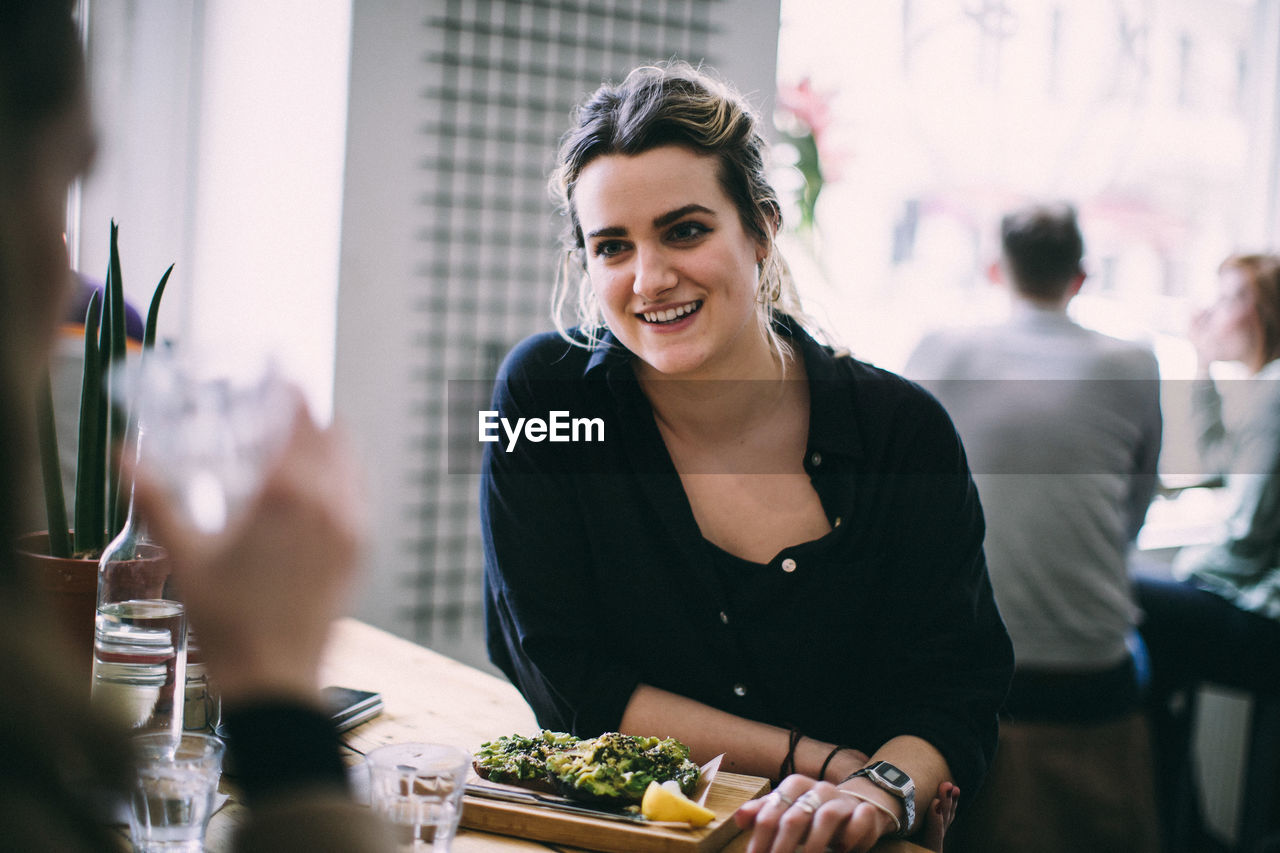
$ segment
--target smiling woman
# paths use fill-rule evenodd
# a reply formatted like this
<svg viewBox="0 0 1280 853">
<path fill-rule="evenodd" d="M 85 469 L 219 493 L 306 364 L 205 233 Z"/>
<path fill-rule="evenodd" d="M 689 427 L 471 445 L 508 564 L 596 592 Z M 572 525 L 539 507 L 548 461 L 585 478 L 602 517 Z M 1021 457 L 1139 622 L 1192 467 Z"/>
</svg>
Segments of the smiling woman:
<svg viewBox="0 0 1280 853">
<path fill-rule="evenodd" d="M 481 487 L 489 654 L 530 702 L 542 726 L 587 737 L 610 731 L 678 738 L 700 763 L 724 752 L 726 769 L 774 778 L 779 794 L 744 806 L 737 819 L 753 829 L 750 853 L 792 851 L 806 834 L 810 847 L 861 851 L 900 829 L 939 847 L 961 787 L 976 791 L 994 748 L 997 708 L 1013 668 L 1009 641 L 995 609 L 983 559 L 981 513 L 959 441 L 942 408 L 915 385 L 821 345 L 806 332 L 794 286 L 773 241 L 781 220 L 777 198 L 764 177 L 765 148 L 748 105 L 727 86 L 685 64 L 643 68 L 588 98 L 563 140 L 553 184 L 567 216 L 566 254 L 554 310 L 576 301 L 578 327 L 533 337 L 510 353 L 496 381 L 494 422 L 518 423 L 557 410 L 603 418 L 609 434 L 598 443 L 486 445 Z"/>
</svg>

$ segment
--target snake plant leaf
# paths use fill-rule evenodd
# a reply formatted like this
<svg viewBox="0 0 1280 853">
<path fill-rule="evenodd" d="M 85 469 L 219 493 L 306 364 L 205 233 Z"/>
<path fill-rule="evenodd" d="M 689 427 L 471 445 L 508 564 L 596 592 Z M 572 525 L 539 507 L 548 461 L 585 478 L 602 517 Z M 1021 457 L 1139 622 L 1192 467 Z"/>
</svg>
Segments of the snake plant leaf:
<svg viewBox="0 0 1280 853">
<path fill-rule="evenodd" d="M 91 297 L 86 317 L 83 377 L 82 381 L 75 500 L 75 549 L 77 553 L 96 552 L 102 548 L 105 525 L 104 505 L 105 485 L 105 462 L 103 456 L 104 411 L 102 407 L 103 379 L 100 355 L 103 343 L 101 327 L 103 300 L 96 291 Z"/>
<path fill-rule="evenodd" d="M 167 283 L 174 268 L 172 263 L 162 276 L 154 292 L 150 303 L 145 327 L 143 347 L 144 353 L 154 347 L 158 318 L 158 311 Z"/>
<path fill-rule="evenodd" d="M 154 346 L 157 327 L 159 306 L 168 280 L 174 268 L 172 263 L 158 282 L 150 303 L 144 334 L 142 358 L 144 363 L 147 354 Z M 125 436 L 123 453 L 126 458 L 138 460 L 139 424 L 139 406 L 130 408 Z M 124 500 L 126 494 L 131 493 L 131 484 L 120 483 L 121 490 L 120 499 L 117 509 L 127 511 L 127 505 Z M 127 518 L 119 521 L 121 526 L 127 522 Z"/>
<path fill-rule="evenodd" d="M 110 304 L 111 332 L 111 347 L 110 354 L 112 362 L 123 362 L 126 356 L 127 339 L 126 334 L 126 317 L 124 293 L 118 245 L 118 227 L 112 219 L 111 228 L 109 261 L 110 275 L 106 290 L 106 296 Z"/>
<path fill-rule="evenodd" d="M 72 556 L 72 546 L 61 473 L 55 422 L 51 377 L 46 369 L 38 395 L 36 413 L 42 475 L 47 514 L 50 556 L 68 558 Z"/>
<path fill-rule="evenodd" d="M 111 342 L 107 367 L 108 413 L 110 422 L 107 489 L 108 507 L 106 519 L 109 526 L 106 535 L 108 543 L 125 526 L 128 507 L 128 485 L 121 482 L 121 456 L 111 450 L 116 446 L 122 446 L 127 440 L 128 415 L 124 392 L 124 372 L 127 348 L 126 313 L 118 243 L 118 226 L 112 219 L 109 256 L 110 276 L 106 296 L 110 306 Z"/>
</svg>

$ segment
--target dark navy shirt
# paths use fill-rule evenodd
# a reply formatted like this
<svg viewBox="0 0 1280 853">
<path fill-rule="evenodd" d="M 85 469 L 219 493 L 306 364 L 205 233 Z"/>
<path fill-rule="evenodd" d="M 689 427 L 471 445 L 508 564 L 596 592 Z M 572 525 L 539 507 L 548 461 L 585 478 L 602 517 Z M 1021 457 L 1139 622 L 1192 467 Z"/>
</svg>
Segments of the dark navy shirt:
<svg viewBox="0 0 1280 853">
<path fill-rule="evenodd" d="M 833 528 L 825 537 L 784 548 L 768 564 L 738 564 L 703 538 L 625 349 L 607 335 L 604 349 L 584 350 L 551 333 L 529 338 L 509 354 L 496 383 L 493 406 L 503 418 L 601 419 L 603 441 L 517 441 L 486 444 L 481 487 L 489 655 L 529 701 L 541 726 L 587 736 L 616 729 L 635 686 L 646 683 L 735 714 L 871 752 L 896 735 L 917 735 L 940 749 L 962 791 L 976 792 L 996 746 L 997 714 L 1014 668 L 1011 645 L 994 602 L 982 550 L 984 521 L 960 442 L 945 412 L 929 394 L 905 379 L 832 351 L 783 323 L 778 326 L 801 356 L 810 387 L 809 437 L 804 464 Z"/>
</svg>

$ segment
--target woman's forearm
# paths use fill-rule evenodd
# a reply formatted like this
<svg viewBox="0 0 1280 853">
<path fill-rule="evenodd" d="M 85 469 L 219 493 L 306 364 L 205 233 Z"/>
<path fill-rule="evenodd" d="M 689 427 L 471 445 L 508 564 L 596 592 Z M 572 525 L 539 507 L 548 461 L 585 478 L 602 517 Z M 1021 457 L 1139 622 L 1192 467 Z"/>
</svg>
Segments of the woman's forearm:
<svg viewBox="0 0 1280 853">
<path fill-rule="evenodd" d="M 789 747 L 789 730 L 746 719 L 679 695 L 641 683 L 633 693 L 624 713 L 620 728 L 625 733 L 675 737 L 690 747 L 694 760 L 703 763 L 719 754 L 725 754 L 721 768 L 730 772 L 764 777 L 776 781 Z M 795 771 L 816 778 L 836 745 L 804 736 L 797 743 L 794 757 Z M 866 754 L 854 749 L 844 749 L 831 758 L 823 778 L 831 782 L 838 782 L 866 763 Z"/>
</svg>

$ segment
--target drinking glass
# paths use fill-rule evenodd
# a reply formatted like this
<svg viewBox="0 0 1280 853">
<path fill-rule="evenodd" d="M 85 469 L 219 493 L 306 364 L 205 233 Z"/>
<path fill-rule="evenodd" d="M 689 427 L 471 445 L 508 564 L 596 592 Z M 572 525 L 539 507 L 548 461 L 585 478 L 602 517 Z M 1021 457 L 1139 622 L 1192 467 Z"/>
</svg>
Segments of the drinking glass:
<svg viewBox="0 0 1280 853">
<path fill-rule="evenodd" d="M 221 369 L 216 355 L 168 350 L 148 359 L 136 381 L 142 407 L 148 470 L 157 475 L 191 523 L 204 533 L 218 533 L 257 490 L 266 468 L 286 438 L 294 406 L 290 388 L 272 359 L 255 359 L 239 370 Z"/>
<path fill-rule="evenodd" d="M 187 733 L 175 742 L 166 735 L 142 735 L 133 739 L 137 763 L 137 774 L 130 813 L 130 831 L 135 853 L 198 853 L 202 850 L 208 823 L 214 809 L 225 747 L 220 739 L 211 735 Z"/>
<path fill-rule="evenodd" d="M 448 853 L 459 823 L 466 778 L 471 758 L 467 753 L 450 746 L 426 743 L 403 743 L 380 747 L 369 752 L 366 761 L 370 776 L 370 804 L 374 811 L 385 816 L 391 824 L 401 850 Z"/>
</svg>

